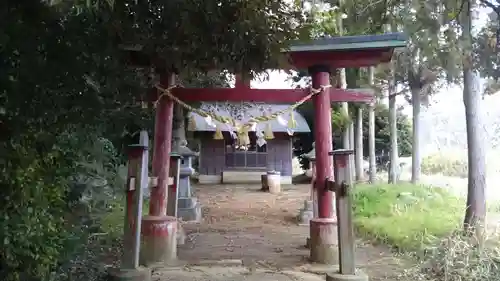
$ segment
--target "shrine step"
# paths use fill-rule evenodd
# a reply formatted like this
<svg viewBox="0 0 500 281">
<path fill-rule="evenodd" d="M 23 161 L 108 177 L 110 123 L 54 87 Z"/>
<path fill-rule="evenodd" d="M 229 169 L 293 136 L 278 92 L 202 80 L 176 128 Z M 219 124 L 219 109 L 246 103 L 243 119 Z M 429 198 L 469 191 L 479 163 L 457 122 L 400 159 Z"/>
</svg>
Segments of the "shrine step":
<svg viewBox="0 0 500 281">
<path fill-rule="evenodd" d="M 222 183 L 225 184 L 237 183 L 242 184 L 252 184 L 250 183 L 261 184 L 261 175 L 266 174 L 266 171 L 222 171 Z M 291 184 L 292 180 L 291 176 L 285 176 L 281 175 L 281 184 Z"/>
</svg>

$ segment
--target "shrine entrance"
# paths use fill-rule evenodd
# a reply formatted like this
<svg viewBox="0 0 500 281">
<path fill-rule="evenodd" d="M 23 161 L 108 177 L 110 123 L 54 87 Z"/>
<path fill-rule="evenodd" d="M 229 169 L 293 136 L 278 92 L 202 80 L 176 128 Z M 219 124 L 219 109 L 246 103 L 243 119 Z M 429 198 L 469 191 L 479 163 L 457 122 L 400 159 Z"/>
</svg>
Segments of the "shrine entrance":
<svg viewBox="0 0 500 281">
<path fill-rule="evenodd" d="M 249 144 L 244 148 L 238 146 L 236 140 L 228 134 L 224 134 L 225 158 L 225 168 L 228 170 L 234 169 L 239 170 L 261 170 L 265 171 L 267 167 L 267 158 L 268 154 L 267 149 L 267 144 L 257 145 L 258 138 L 255 132 L 248 132 L 249 138 Z"/>
<path fill-rule="evenodd" d="M 207 119 L 207 123 L 217 123 L 214 135 L 214 139 L 224 139 L 221 128 L 225 126 L 232 139 L 227 143 L 224 155 L 228 168 L 236 168 L 240 167 L 260 169 L 268 148 L 254 148 L 252 138 L 253 124 L 273 120 L 306 102 L 311 100 L 314 106 L 314 136 L 316 153 L 314 191 L 314 203 L 317 207 L 317 216 L 310 221 L 310 261 L 322 264 L 336 264 L 337 244 L 340 248 L 340 273 L 349 276 L 355 275 L 354 268 L 354 246 L 349 189 L 350 181 L 349 161 L 352 151 L 332 152 L 331 102 L 351 102 L 372 103 L 374 98 L 372 90 L 350 89 L 340 89 L 338 84 L 332 84 L 330 73 L 340 68 L 373 66 L 390 61 L 395 48 L 404 47 L 406 43 L 403 34 L 395 33 L 381 35 L 322 38 L 306 42 L 292 43 L 290 49 L 286 51 L 291 69 L 307 70 L 312 79 L 312 87 L 305 89 L 251 89 L 248 82 L 237 77 L 236 88 L 205 88 L 201 89 L 176 87 L 175 73 L 161 73 L 161 83 L 155 86 L 158 91 L 156 98 L 156 122 L 155 127 L 152 172 L 158 183 L 151 190 L 149 215 L 143 218 L 144 243 L 148 246 L 144 254 L 150 262 L 165 262 L 166 258 L 176 256 L 177 247 L 168 229 L 177 218 L 166 215 L 167 205 L 171 203 L 171 198 L 166 197 L 177 192 L 177 183 L 168 185 L 169 172 L 172 168 L 170 159 L 171 153 L 173 108 L 174 102 Z M 279 111 L 272 114 L 252 117 L 247 123 L 241 124 L 230 118 L 214 115 L 207 111 L 191 107 L 190 102 L 209 102 L 223 101 L 232 102 L 251 102 L 292 104 L 287 110 Z M 256 135 L 256 143 L 270 138 Z M 334 156 L 336 166 L 334 179 Z M 337 232 L 339 236 L 338 243 L 336 238 Z M 333 203 L 336 197 L 337 206 Z M 256 134 L 261 130 L 255 130 Z"/>
</svg>

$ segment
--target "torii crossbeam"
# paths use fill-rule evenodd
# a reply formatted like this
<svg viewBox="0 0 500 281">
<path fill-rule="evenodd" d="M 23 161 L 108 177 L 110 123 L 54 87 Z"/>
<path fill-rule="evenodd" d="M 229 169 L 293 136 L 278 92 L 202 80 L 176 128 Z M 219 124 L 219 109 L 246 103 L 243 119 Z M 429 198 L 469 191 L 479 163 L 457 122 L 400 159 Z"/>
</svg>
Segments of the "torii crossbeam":
<svg viewBox="0 0 500 281">
<path fill-rule="evenodd" d="M 205 88 L 201 89 L 195 88 L 176 88 L 172 89 L 172 93 L 180 99 L 186 102 L 201 101 L 213 102 L 214 101 L 222 101 L 237 102 L 241 101 L 273 103 L 293 103 L 298 101 L 310 93 L 310 89 L 253 89 L 245 87 L 237 87 L 233 88 Z M 341 89 L 333 88 L 329 90 L 330 102 L 341 102 L 345 101 L 354 102 L 371 102 L 373 99 L 373 91 L 370 89 Z"/>
</svg>

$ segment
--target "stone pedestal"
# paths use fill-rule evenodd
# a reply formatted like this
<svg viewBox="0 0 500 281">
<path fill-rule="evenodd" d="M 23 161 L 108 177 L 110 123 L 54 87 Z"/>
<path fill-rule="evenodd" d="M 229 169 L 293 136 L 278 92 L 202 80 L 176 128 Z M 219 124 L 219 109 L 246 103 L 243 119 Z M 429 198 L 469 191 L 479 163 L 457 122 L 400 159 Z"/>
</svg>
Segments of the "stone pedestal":
<svg viewBox="0 0 500 281">
<path fill-rule="evenodd" d="M 310 222 L 310 257 L 311 261 L 317 263 L 333 265 L 338 264 L 337 236 L 336 224 L 336 220 L 332 218 L 313 218 Z"/>
</svg>

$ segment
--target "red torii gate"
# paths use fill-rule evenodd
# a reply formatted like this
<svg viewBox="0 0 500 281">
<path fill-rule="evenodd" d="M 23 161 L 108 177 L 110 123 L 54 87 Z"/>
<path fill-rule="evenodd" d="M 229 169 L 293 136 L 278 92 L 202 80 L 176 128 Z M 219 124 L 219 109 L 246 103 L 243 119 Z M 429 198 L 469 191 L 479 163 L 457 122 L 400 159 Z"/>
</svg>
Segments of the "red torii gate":
<svg viewBox="0 0 500 281">
<path fill-rule="evenodd" d="M 373 98 L 371 94 L 362 91 L 331 88 L 322 88 L 330 84 L 330 71 L 333 69 L 355 67 L 367 67 L 390 61 L 395 48 L 405 47 L 405 37 L 399 33 L 380 35 L 334 37 L 314 40 L 310 42 L 293 44 L 288 53 L 291 66 L 296 69 L 307 69 L 312 78 L 312 88 L 324 90 L 312 97 L 315 110 L 315 121 L 314 132 L 316 155 L 316 179 L 315 186 L 318 198 L 318 218 L 313 219 L 310 226 L 312 231 L 323 233 L 321 239 L 330 240 L 334 233 L 330 233 L 331 225 L 336 223 L 334 218 L 333 193 L 325 189 L 327 179 L 333 176 L 333 158 L 327 154 L 333 150 L 332 146 L 331 102 L 371 102 Z M 152 169 L 153 177 L 157 177 L 158 185 L 151 192 L 149 216 L 144 217 L 150 227 L 158 229 L 172 221 L 171 217 L 166 217 L 167 199 L 167 184 L 169 173 L 169 157 L 171 150 L 173 110 L 174 101 L 167 97 L 162 97 L 157 104 L 154 137 L 154 147 Z M 248 83 L 237 79 L 236 88 L 214 88 L 210 89 L 184 88 L 175 88 L 171 90 L 172 94 L 184 101 L 243 101 L 277 103 L 294 103 L 310 93 L 310 89 L 251 89 Z M 170 73 L 162 76 L 160 85 L 166 89 L 175 85 L 175 75 Z M 150 231 L 161 236 L 161 231 Z M 326 245 L 331 244 L 326 241 L 318 242 Z"/>
</svg>

